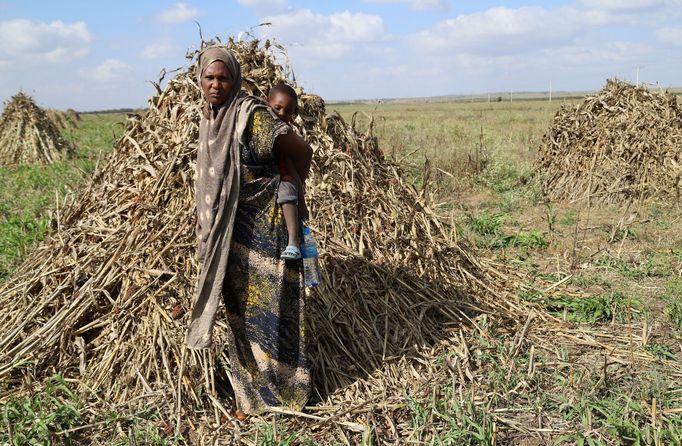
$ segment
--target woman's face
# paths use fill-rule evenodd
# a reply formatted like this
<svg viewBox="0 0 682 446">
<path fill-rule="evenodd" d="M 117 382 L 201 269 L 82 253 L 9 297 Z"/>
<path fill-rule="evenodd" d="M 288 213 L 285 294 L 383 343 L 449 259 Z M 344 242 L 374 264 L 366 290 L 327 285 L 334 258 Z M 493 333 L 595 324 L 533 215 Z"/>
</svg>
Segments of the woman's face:
<svg viewBox="0 0 682 446">
<path fill-rule="evenodd" d="M 204 70 L 201 79 L 201 86 L 204 96 L 211 105 L 220 106 L 226 101 L 232 86 L 232 77 L 226 65 L 221 61 L 214 61 Z"/>
</svg>

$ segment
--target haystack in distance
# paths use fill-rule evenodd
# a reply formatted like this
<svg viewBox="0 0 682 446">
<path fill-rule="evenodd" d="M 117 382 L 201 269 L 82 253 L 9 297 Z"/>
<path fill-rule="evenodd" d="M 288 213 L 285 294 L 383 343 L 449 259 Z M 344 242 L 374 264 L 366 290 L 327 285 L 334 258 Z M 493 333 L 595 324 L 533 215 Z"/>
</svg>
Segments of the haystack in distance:
<svg viewBox="0 0 682 446">
<path fill-rule="evenodd" d="M 0 117 L 0 165 L 31 164 L 49 164 L 67 155 L 71 146 L 60 136 L 59 131 L 53 120 L 49 118 L 45 111 L 36 105 L 32 98 L 20 91 L 6 103 L 3 113 Z"/>
<path fill-rule="evenodd" d="M 48 108 L 45 111 L 47 115 L 52 121 L 58 129 L 67 129 L 77 127 L 77 123 L 80 119 L 80 116 L 75 110 L 71 109 L 64 111 L 61 110 Z"/>
<path fill-rule="evenodd" d="M 552 126 L 544 137 L 535 168 L 543 180 L 543 191 L 551 200 L 576 202 L 580 201 L 589 204 L 618 204 L 658 197 L 677 197 L 682 163 L 682 114 L 674 95 L 666 92 L 652 92 L 642 85 L 638 87 L 619 80 L 608 80 L 606 86 L 594 96 L 589 96 L 578 106 L 564 106 L 556 113 Z"/>
</svg>

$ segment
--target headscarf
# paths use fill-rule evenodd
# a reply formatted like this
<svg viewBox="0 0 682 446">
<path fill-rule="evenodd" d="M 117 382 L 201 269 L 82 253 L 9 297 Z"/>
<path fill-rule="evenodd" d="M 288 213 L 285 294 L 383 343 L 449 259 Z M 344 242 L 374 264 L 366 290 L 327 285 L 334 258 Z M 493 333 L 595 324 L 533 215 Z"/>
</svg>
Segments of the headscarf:
<svg viewBox="0 0 682 446">
<path fill-rule="evenodd" d="M 240 145 L 249 117 L 258 104 L 256 100 L 241 91 L 241 69 L 234 55 L 224 47 L 214 46 L 200 52 L 197 70 L 197 80 L 200 86 L 204 70 L 213 62 L 220 61 L 224 63 L 232 75 L 231 89 L 225 102 L 217 107 L 205 104 L 199 130 L 199 143 L 197 153 L 196 181 L 197 233 L 199 245 L 199 261 L 202 266 L 186 341 L 188 347 L 197 349 L 210 347 L 212 328 L 221 296 L 221 290 L 226 270 L 239 195 L 240 171 Z"/>
</svg>

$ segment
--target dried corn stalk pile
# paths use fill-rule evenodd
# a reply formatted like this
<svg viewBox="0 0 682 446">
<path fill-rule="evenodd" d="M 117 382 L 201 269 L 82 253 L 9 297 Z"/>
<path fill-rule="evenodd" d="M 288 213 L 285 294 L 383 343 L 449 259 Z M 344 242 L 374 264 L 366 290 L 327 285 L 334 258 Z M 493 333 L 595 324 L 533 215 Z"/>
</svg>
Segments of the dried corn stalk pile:
<svg viewBox="0 0 682 446">
<path fill-rule="evenodd" d="M 58 371 L 79 382 L 83 397 L 93 402 L 95 413 L 155 407 L 166 421 L 205 426 L 230 410 L 224 384 L 230 372 L 223 346 L 225 325 L 219 322 L 213 349 L 200 354 L 187 352 L 183 343 L 197 272 L 195 256 L 193 182 L 201 94 L 191 69 L 179 74 L 150 100 L 147 114 L 131 116 L 110 160 L 95 173 L 91 183 L 78 199 L 64 206 L 55 216 L 52 235 L 29 256 L 17 272 L 0 290 L 0 355 L 0 403 Z M 402 388 L 396 387 L 409 372 L 431 367 L 420 355 L 439 343 L 457 344 L 450 338 L 473 316 L 490 312 L 513 327 L 533 313 L 537 322 L 546 317 L 531 311 L 506 291 L 515 282 L 471 255 L 430 210 L 428 196 L 405 183 L 397 166 L 384 159 L 372 134 L 359 133 L 337 116 L 324 116 L 324 103 L 319 97 L 302 94 L 298 129 L 316 150 L 308 188 L 313 228 L 319 238 L 324 285 L 312 292 L 307 301 L 310 353 L 314 368 L 317 399 L 327 401 L 313 410 L 318 414 L 333 414 L 334 423 L 314 432 L 327 432 L 337 424 L 356 433 L 358 425 L 338 419 L 350 417 L 360 397 L 364 408 L 390 397 L 393 405 L 385 407 L 387 416 L 402 406 Z M 236 53 L 244 71 L 244 89 L 260 96 L 286 75 L 275 62 L 268 43 L 230 41 L 227 45 Z M 409 386 L 428 389 L 431 384 L 414 381 Z M 376 389 L 382 373 L 387 373 L 385 387 Z M 304 422 L 292 419 L 292 428 Z M 98 436 L 97 428 L 87 435 Z"/>
<path fill-rule="evenodd" d="M 661 92 L 651 92 L 644 86 L 636 87 L 620 80 L 608 80 L 606 85 L 600 92 L 574 107 L 563 106 L 555 115 L 552 127 L 544 137 L 535 169 L 543 178 L 543 189 L 549 198 L 555 200 L 585 201 L 589 203 L 606 204 L 641 200 L 656 196 L 675 196 L 682 171 L 682 113 L 673 94 Z"/>
<path fill-rule="evenodd" d="M 70 150 L 70 146 L 61 138 L 58 128 L 45 111 L 38 107 L 28 95 L 20 92 L 8 101 L 0 118 L 0 164 L 9 165 L 22 163 L 33 164 L 48 164 L 62 157 Z"/>
<path fill-rule="evenodd" d="M 45 111 L 48 117 L 54 124 L 56 128 L 61 129 L 76 127 L 77 123 L 76 112 L 72 110 L 63 111 L 55 109 L 46 109 Z"/>
<path fill-rule="evenodd" d="M 69 108 L 64 112 L 67 118 L 68 119 L 72 122 L 74 126 L 78 124 L 76 123 L 81 120 L 81 118 L 80 113 L 76 111 L 73 109 Z"/>
</svg>

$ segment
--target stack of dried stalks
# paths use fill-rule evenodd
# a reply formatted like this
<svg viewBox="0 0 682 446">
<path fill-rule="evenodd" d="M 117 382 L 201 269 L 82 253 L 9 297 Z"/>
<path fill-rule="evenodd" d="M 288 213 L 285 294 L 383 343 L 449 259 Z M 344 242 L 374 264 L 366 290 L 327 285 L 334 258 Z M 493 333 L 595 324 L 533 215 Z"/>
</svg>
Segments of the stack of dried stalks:
<svg viewBox="0 0 682 446">
<path fill-rule="evenodd" d="M 61 138 L 58 128 L 45 111 L 38 107 L 30 97 L 22 92 L 19 92 L 6 103 L 3 113 L 0 117 L 0 165 L 10 165 L 22 163 L 33 164 L 48 164 L 62 157 L 70 150 L 70 146 Z"/>
<path fill-rule="evenodd" d="M 619 80 L 608 80 L 606 86 L 596 95 L 587 97 L 582 103 L 574 107 L 564 106 L 555 115 L 553 125 L 545 136 L 536 165 L 537 172 L 542 176 L 544 191 L 551 200 L 583 201 L 600 204 L 619 203 L 638 201 L 657 196 L 676 196 L 682 167 L 682 113 L 673 94 L 662 92 L 652 92 L 643 86 L 637 87 Z"/>
<path fill-rule="evenodd" d="M 183 343 L 197 272 L 195 256 L 193 186 L 200 94 L 191 69 L 176 76 L 150 100 L 147 114 L 131 116 L 110 160 L 96 172 L 89 186 L 76 201 L 63 207 L 55 216 L 53 234 L 33 252 L 0 291 L 0 380 L 7 386 L 0 392 L 0 403 L 58 370 L 79 384 L 82 394 L 93 402 L 93 411 L 134 411 L 139 407 L 156 407 L 166 422 L 199 429 L 228 416 L 230 401 L 224 386 L 230 369 L 224 351 L 225 325 L 219 321 L 214 348 L 201 354 L 187 352 Z M 455 345 L 473 316 L 488 312 L 510 327 L 528 320 L 519 339 L 530 336 L 528 315 L 550 324 L 548 317 L 530 310 L 505 290 L 514 287 L 514 280 L 476 258 L 431 211 L 428 196 L 403 181 L 399 167 L 384 159 L 371 133 L 358 133 L 338 116 L 325 116 L 321 98 L 303 94 L 298 129 L 316 149 L 309 188 L 313 228 L 320 241 L 324 285 L 312 292 L 307 301 L 308 331 L 315 376 L 316 399 L 324 402 L 311 410 L 316 414 L 288 420 L 290 428 L 309 429 L 312 436 L 344 438 L 364 429 L 352 420 L 355 413 L 375 407 L 386 417 L 405 405 L 398 400 L 418 383 L 411 378 L 430 363 L 422 355 L 443 341 Z M 236 54 L 244 71 L 244 90 L 261 95 L 285 76 L 265 44 L 229 41 L 228 45 Z M 254 425 L 238 427 L 228 422 L 216 434 L 235 439 Z M 424 380 L 418 387 L 425 390 L 431 385 Z M 385 372 L 384 386 L 375 385 Z M 403 436 L 394 427 L 391 435 Z"/>
<path fill-rule="evenodd" d="M 71 108 L 70 108 L 65 111 L 65 114 L 70 121 L 72 121 L 74 126 L 78 124 L 75 124 L 82 119 L 81 118 L 80 113 Z"/>
<path fill-rule="evenodd" d="M 72 128 L 77 126 L 77 115 L 75 111 L 71 109 L 64 111 L 59 110 L 55 109 L 46 109 L 45 111 L 48 117 L 54 124 L 58 129 Z"/>
</svg>

